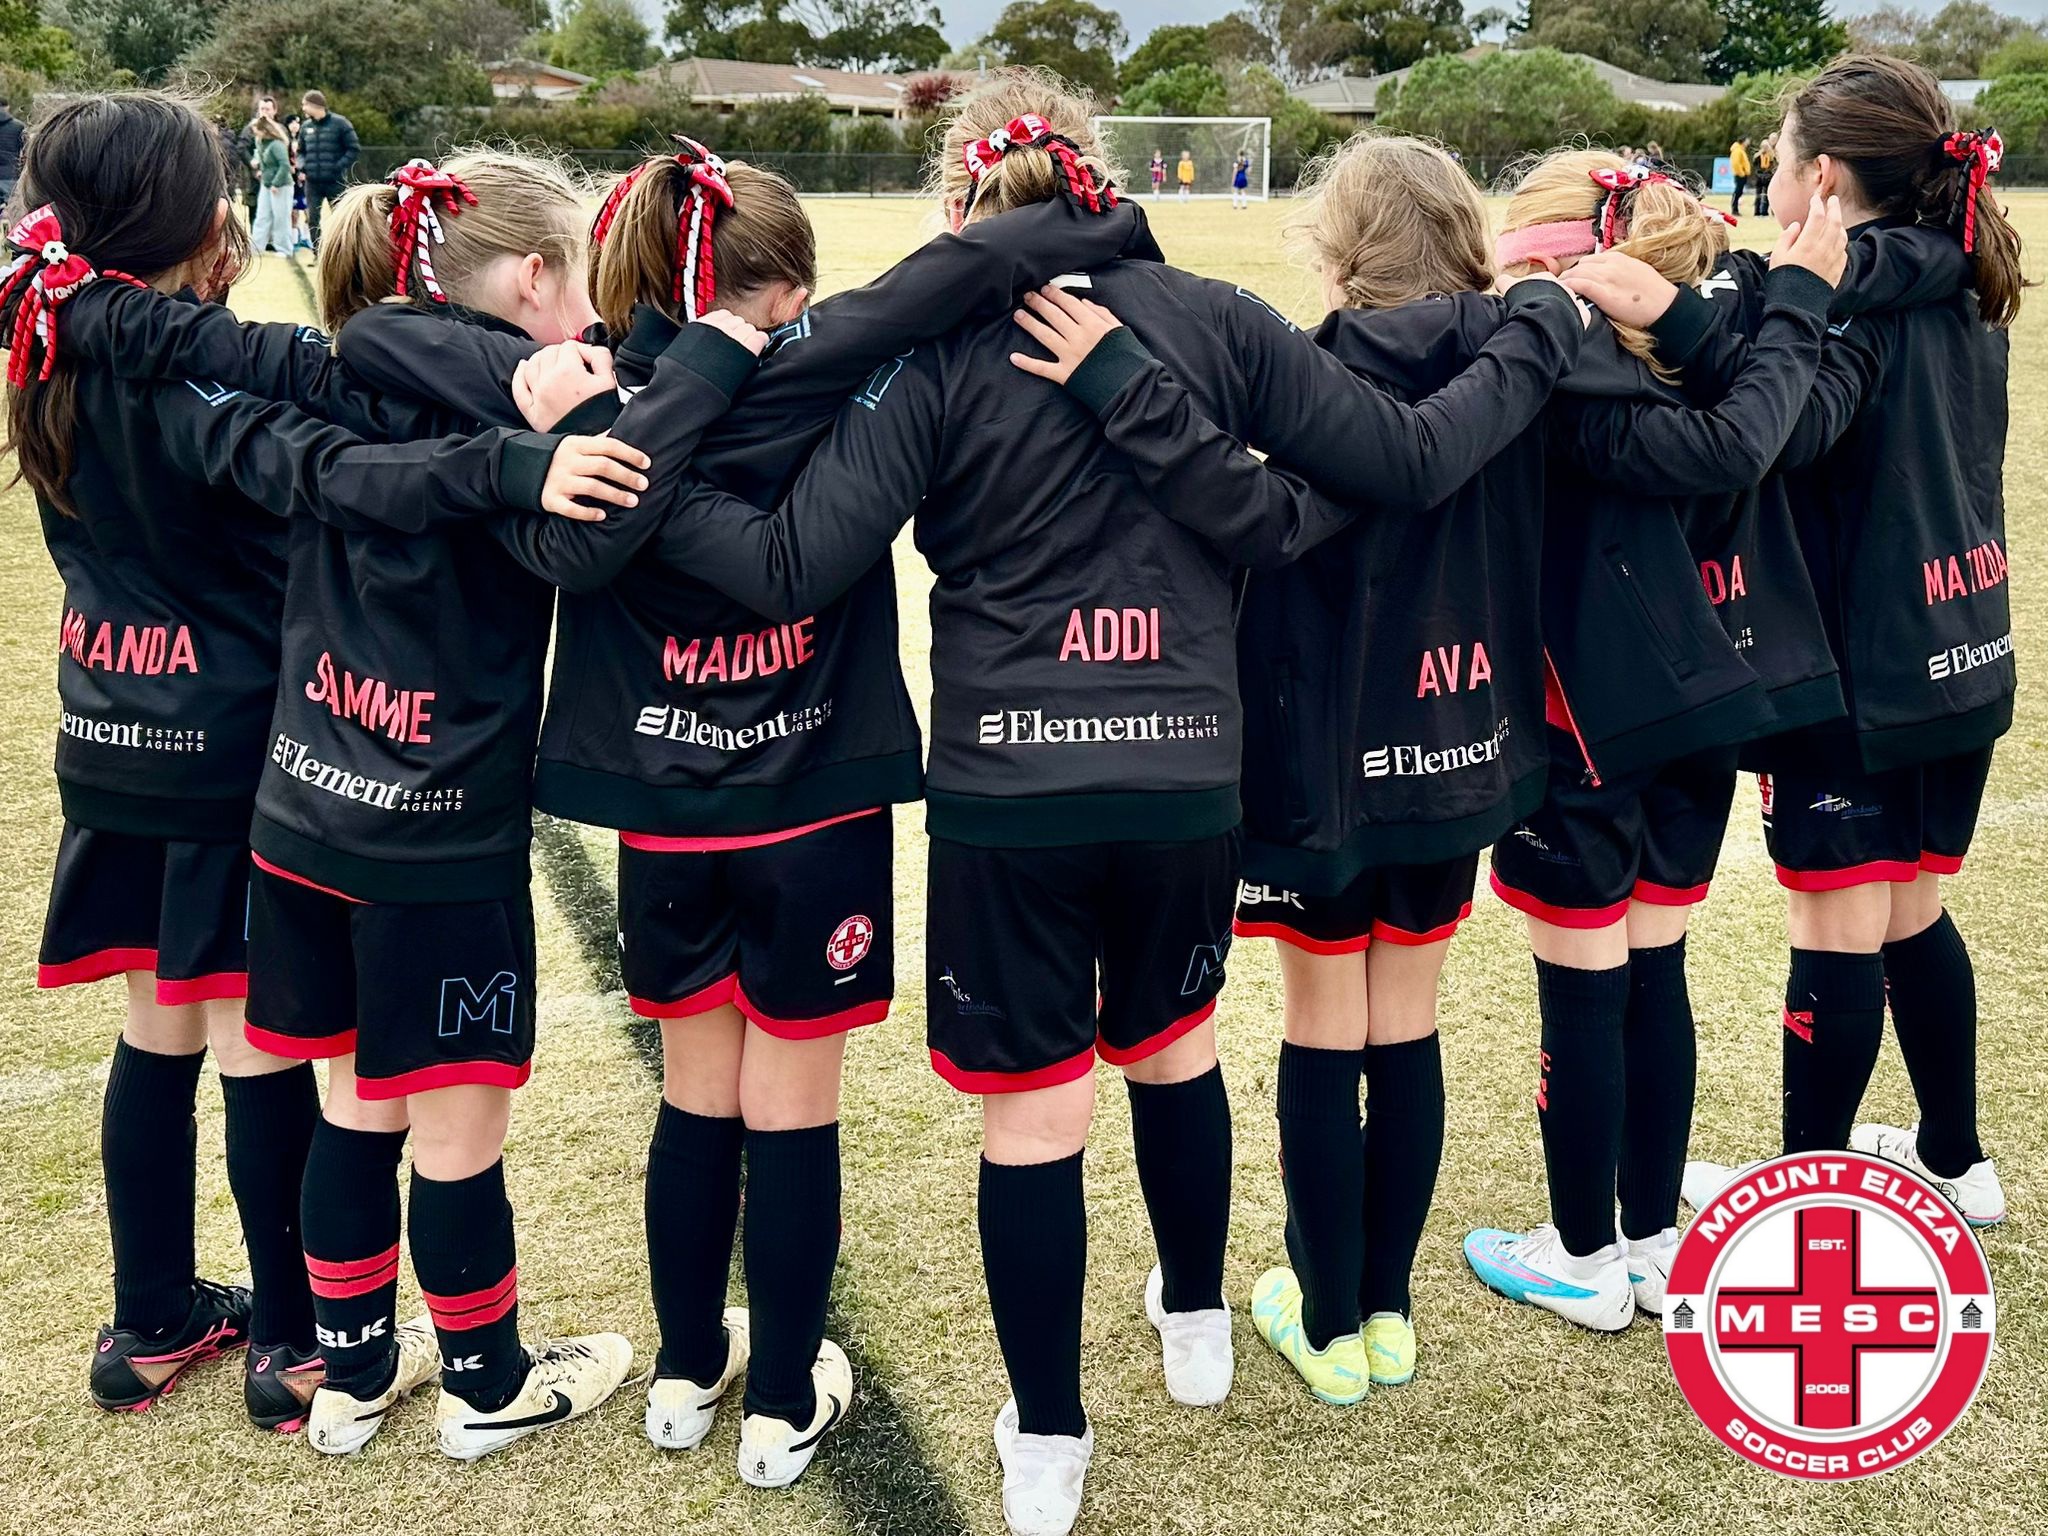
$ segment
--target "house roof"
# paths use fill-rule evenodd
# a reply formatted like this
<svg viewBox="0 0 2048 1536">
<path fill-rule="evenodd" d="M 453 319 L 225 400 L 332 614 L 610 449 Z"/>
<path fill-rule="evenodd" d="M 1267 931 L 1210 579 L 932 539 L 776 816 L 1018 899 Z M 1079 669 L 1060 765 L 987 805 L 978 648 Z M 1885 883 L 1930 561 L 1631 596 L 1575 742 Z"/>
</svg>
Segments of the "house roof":
<svg viewBox="0 0 2048 1536">
<path fill-rule="evenodd" d="M 891 74 L 721 59 L 696 58 L 664 62 L 639 71 L 638 78 L 649 83 L 681 90 L 698 99 L 727 100 L 787 99 L 821 93 L 831 105 L 895 111 L 905 90 L 906 77 Z"/>
<path fill-rule="evenodd" d="M 594 83 L 593 77 L 547 63 L 528 59 L 508 59 L 484 64 L 483 68 L 492 75 L 519 75 L 537 77 L 545 76 L 570 84 L 582 86 Z"/>
<path fill-rule="evenodd" d="M 1653 108 L 1682 111 L 1719 99 L 1724 87 L 1659 81 L 1632 73 L 1585 54 L 1568 54 L 1591 65 L 1595 73 L 1622 100 Z M 1341 76 L 1297 87 L 1291 94 L 1308 104 L 1338 115 L 1369 115 L 1376 112 L 1379 90 L 1389 82 L 1406 80 L 1413 67 L 1366 77 Z M 1497 50 L 1494 45 L 1481 45 L 1466 51 L 1460 56 L 1475 60 Z"/>
</svg>

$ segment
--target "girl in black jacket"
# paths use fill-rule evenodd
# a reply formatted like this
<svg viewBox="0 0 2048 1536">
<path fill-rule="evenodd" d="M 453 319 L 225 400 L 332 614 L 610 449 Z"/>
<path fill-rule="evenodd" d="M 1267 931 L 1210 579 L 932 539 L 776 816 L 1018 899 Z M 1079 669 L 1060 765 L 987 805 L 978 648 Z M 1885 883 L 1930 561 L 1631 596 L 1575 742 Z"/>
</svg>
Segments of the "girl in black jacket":
<svg viewBox="0 0 2048 1536">
<path fill-rule="evenodd" d="M 1867 350 L 1880 372 L 1844 441 L 1802 488 L 1800 537 L 1842 670 L 1847 720 L 1773 744 L 1763 785 L 1767 843 L 1788 897 L 1792 951 L 1783 1022 L 1785 1152 L 1851 1147 L 1900 1162 L 1935 1179 L 1973 1225 L 2003 1219 L 2004 1193 L 1977 1136 L 1975 1067 L 1976 981 L 1965 944 L 1942 904 L 1940 878 L 1959 871 L 1977 821 L 1995 740 L 2010 727 L 2015 674 L 2001 485 L 2007 421 L 2008 334 L 2022 291 L 2018 237 L 1985 184 L 2002 152 L 1995 135 L 1956 132 L 1953 107 L 1924 69 L 1892 58 L 1850 56 L 1834 62 L 1795 96 L 1781 130 L 1772 204 L 1790 208 L 1809 194 L 1838 197 L 1859 231 L 1899 232 L 1916 225 L 1949 231 L 1970 260 L 1937 300 L 1850 319 L 1839 343 Z M 1918 1129 L 1852 1124 L 1879 1047 L 1887 1001 L 1922 1115 Z M 1709 1201 L 1728 1170 L 1702 1163 L 1687 1178 L 1688 1199 Z"/>
</svg>

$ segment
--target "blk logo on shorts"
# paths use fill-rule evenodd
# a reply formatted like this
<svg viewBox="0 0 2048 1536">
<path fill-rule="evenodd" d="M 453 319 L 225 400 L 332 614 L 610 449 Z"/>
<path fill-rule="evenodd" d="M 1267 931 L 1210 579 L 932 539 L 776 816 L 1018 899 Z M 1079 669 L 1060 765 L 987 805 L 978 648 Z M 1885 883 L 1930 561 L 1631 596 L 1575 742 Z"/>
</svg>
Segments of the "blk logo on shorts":
<svg viewBox="0 0 2048 1536">
<path fill-rule="evenodd" d="M 856 914 L 848 917 L 836 926 L 825 947 L 825 956 L 829 965 L 836 971 L 849 971 L 868 955 L 872 947 L 875 931 L 873 921 L 868 916 Z"/>
<path fill-rule="evenodd" d="M 440 1038 L 461 1036 L 465 1026 L 472 1023 L 487 1024 L 490 1032 L 509 1035 L 515 1031 L 517 1004 L 517 978 L 511 971 L 499 971 L 480 987 L 465 977 L 444 978 L 441 983 L 438 1031 Z"/>
</svg>

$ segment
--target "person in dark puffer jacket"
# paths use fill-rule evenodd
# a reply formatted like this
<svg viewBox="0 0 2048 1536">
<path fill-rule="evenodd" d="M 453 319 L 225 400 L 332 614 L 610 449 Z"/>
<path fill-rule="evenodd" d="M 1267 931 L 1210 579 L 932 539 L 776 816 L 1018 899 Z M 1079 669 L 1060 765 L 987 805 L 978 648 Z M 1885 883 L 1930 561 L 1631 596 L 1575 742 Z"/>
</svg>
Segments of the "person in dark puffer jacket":
<svg viewBox="0 0 2048 1536">
<path fill-rule="evenodd" d="M 324 93 L 316 89 L 303 93 L 299 172 L 304 177 L 309 232 L 317 254 L 321 235 L 324 204 L 338 198 L 360 153 L 360 143 L 354 126 L 346 116 L 329 110 Z"/>
</svg>

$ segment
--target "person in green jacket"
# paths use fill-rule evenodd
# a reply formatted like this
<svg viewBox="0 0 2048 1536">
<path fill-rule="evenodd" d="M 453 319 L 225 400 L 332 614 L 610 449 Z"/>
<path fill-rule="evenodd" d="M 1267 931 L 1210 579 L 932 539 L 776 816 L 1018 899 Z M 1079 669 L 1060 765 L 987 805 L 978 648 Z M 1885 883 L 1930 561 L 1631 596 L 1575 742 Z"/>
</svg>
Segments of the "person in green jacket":
<svg viewBox="0 0 2048 1536">
<path fill-rule="evenodd" d="M 274 118 L 259 116 L 252 125 L 255 152 L 253 162 L 259 185 L 252 225 L 252 246 L 258 253 L 269 247 L 286 260 L 292 257 L 291 213 L 293 174 L 286 130 Z"/>
</svg>

